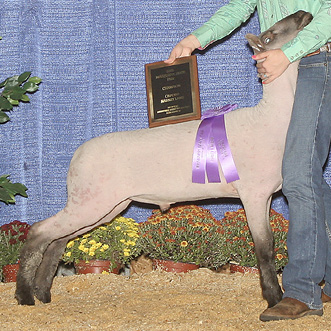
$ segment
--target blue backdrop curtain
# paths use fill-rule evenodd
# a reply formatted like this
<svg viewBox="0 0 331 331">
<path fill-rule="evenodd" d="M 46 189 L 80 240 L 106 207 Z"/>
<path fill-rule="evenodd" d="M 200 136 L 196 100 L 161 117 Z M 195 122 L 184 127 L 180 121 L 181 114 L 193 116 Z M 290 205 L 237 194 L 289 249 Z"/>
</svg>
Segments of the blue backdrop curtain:
<svg viewBox="0 0 331 331">
<path fill-rule="evenodd" d="M 22 105 L 11 113 L 11 122 L 0 126 L 0 174 L 11 174 L 12 181 L 24 183 L 28 188 L 28 199 L 18 197 L 16 205 L 0 205 L 0 224 L 7 223 L 16 219 L 32 223 L 49 217 L 64 207 L 66 200 L 66 176 L 70 160 L 76 148 L 88 139 L 109 132 L 138 129 L 148 127 L 147 105 L 145 87 L 144 64 L 166 59 L 171 49 L 177 42 L 203 23 L 227 0 L 144 0 L 140 1 L 118 0 L 0 0 L 0 22 L 0 54 L 1 80 L 11 75 L 29 71 L 43 79 L 39 91 L 31 96 L 31 103 Z M 258 81 L 250 50 L 244 38 L 247 32 L 260 33 L 256 13 L 244 26 L 233 33 L 231 37 L 203 52 L 197 52 L 202 110 L 229 103 L 238 103 L 241 107 L 255 105 L 261 96 L 261 87 Z M 219 219 L 226 210 L 236 210 L 240 205 L 239 201 L 209 201 L 207 205 Z M 143 222 L 151 212 L 151 206 L 133 205 L 124 214 Z M 288 209 L 281 195 L 272 203 L 275 209 L 286 214 Z"/>
</svg>

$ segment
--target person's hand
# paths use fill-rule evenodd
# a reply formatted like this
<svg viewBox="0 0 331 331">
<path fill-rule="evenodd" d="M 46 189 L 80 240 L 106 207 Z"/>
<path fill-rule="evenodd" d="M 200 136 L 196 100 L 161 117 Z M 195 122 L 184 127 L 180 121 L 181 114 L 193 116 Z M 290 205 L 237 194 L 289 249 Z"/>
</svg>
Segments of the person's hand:
<svg viewBox="0 0 331 331">
<path fill-rule="evenodd" d="M 190 56 L 193 51 L 201 46 L 200 43 L 197 38 L 194 35 L 190 35 L 180 41 L 173 49 L 170 54 L 169 58 L 163 62 L 170 64 L 174 62 L 177 58 L 186 56 Z"/>
<path fill-rule="evenodd" d="M 263 84 L 267 84 L 270 83 L 282 74 L 286 70 L 290 63 L 290 62 L 284 53 L 281 49 L 275 49 L 277 50 L 272 50 L 257 54 L 252 57 L 257 62 L 256 66 L 258 70 L 259 76 L 262 80 Z"/>
</svg>

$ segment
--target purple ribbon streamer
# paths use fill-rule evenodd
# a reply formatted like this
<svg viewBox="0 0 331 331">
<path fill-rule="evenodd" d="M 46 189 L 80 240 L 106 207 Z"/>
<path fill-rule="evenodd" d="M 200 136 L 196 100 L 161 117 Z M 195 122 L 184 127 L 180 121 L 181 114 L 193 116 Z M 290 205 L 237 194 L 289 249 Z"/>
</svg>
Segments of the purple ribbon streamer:
<svg viewBox="0 0 331 331">
<path fill-rule="evenodd" d="M 205 174 L 206 164 L 207 154 L 206 156 L 207 150 L 207 144 L 209 136 L 211 129 L 212 119 L 205 119 L 200 123 L 197 134 L 194 148 L 192 168 L 192 181 L 195 183 L 205 183 Z"/>
<path fill-rule="evenodd" d="M 239 177 L 233 158 L 226 134 L 225 122 L 224 118 L 224 114 L 213 118 L 212 132 L 215 138 L 217 149 L 218 158 L 225 178 L 228 183 L 239 179 Z"/>
<path fill-rule="evenodd" d="M 217 183 L 221 182 L 218 167 L 218 160 L 219 160 L 224 176 L 227 182 L 228 183 L 239 179 L 227 138 L 225 127 L 224 114 L 235 109 L 237 105 L 233 104 L 222 107 L 209 110 L 204 113 L 198 129 L 194 149 L 192 167 L 192 183 L 205 183 L 205 174 L 207 174 L 208 182 L 213 183 Z"/>
</svg>

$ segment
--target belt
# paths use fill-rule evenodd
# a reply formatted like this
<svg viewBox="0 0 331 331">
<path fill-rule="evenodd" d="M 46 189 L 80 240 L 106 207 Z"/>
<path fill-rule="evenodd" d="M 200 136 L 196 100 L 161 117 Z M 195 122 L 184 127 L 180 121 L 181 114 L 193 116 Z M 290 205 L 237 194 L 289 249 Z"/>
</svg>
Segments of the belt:
<svg viewBox="0 0 331 331">
<path fill-rule="evenodd" d="M 305 57 L 308 57 L 319 54 L 322 52 L 331 52 L 331 42 L 329 42 L 327 43 L 319 49 L 313 52 L 306 55 Z"/>
</svg>

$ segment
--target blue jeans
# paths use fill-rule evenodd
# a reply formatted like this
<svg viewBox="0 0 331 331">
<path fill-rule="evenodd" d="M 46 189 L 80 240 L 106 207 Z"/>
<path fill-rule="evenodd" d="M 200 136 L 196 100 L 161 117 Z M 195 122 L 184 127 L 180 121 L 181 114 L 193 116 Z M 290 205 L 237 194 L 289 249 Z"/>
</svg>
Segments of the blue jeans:
<svg viewBox="0 0 331 331">
<path fill-rule="evenodd" d="M 331 53 L 323 53 L 302 59 L 299 66 L 299 74 L 294 106 L 291 120 L 287 136 L 283 165 L 283 192 L 288 200 L 290 221 L 287 243 L 289 258 L 289 262 L 283 273 L 283 279 L 284 297 L 294 298 L 304 303 L 311 309 L 322 309 L 320 281 L 325 280 L 324 292 L 331 297 L 331 192 L 330 188 L 323 178 L 323 169 L 329 154 L 331 135 Z"/>
</svg>

